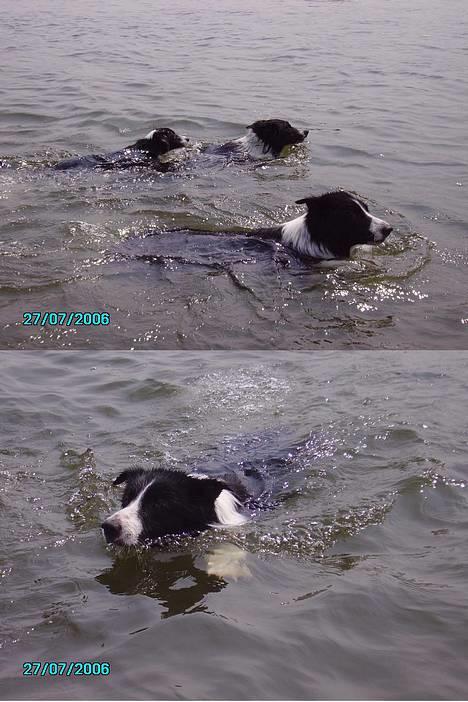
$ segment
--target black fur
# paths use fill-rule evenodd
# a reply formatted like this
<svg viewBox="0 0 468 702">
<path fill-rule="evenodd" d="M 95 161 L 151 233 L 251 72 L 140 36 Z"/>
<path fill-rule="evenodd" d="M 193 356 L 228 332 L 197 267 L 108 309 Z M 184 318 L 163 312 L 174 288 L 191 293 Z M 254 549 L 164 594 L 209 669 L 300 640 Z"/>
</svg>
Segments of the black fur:
<svg viewBox="0 0 468 702">
<path fill-rule="evenodd" d="M 139 140 L 132 145 L 126 147 L 126 149 L 144 151 L 154 158 L 162 155 L 174 149 L 182 148 L 185 144 L 181 137 L 173 130 L 169 128 L 161 128 L 156 130 L 150 139 L 144 138 Z"/>
<path fill-rule="evenodd" d="M 369 219 L 355 201 L 357 200 L 368 213 L 369 211 L 367 204 L 359 198 L 345 191 L 335 191 L 316 196 L 312 196 L 297 200 L 295 204 L 305 204 L 307 208 L 306 220 L 308 228 L 315 242 L 321 244 L 333 253 L 336 259 L 349 257 L 351 246 L 374 243 L 374 238 L 369 227 Z M 393 229 L 389 226 L 383 233 L 385 239 Z"/>
<path fill-rule="evenodd" d="M 269 120 L 259 120 L 248 126 L 247 128 L 252 130 L 259 139 L 264 143 L 263 152 L 265 154 L 271 153 L 274 158 L 278 158 L 285 146 L 302 143 L 308 135 L 308 129 L 302 132 L 295 128 L 286 120 L 273 119 Z"/>
<path fill-rule="evenodd" d="M 288 121 L 276 119 L 269 120 L 259 120 L 246 127 L 254 132 L 257 138 L 261 140 L 263 144 L 262 151 L 263 155 L 273 158 L 278 158 L 285 146 L 302 143 L 306 138 L 308 134 L 308 130 L 301 131 L 293 127 Z M 245 150 L 239 140 L 232 140 L 224 144 L 218 145 L 212 144 L 205 147 L 204 152 L 210 154 L 215 154 L 234 157 L 238 159 L 246 157 Z"/>
<path fill-rule="evenodd" d="M 317 196 L 312 196 L 296 200 L 296 204 L 307 204 L 306 222 L 310 241 L 321 246 L 333 254 L 333 258 L 340 259 L 348 258 L 352 247 L 356 245 L 375 244 L 374 235 L 370 230 L 371 220 L 356 203 L 356 199 L 368 213 L 369 209 L 366 203 L 356 196 L 344 191 L 334 191 Z M 283 226 L 254 230 L 244 233 L 249 236 L 273 240 L 281 242 Z M 382 229 L 382 241 L 392 232 L 392 227 L 388 225 Z M 320 260 L 321 256 L 314 256 L 315 260 Z"/>
<path fill-rule="evenodd" d="M 91 155 L 64 160 L 55 166 L 55 170 L 68 170 L 73 168 L 86 167 L 98 169 L 123 169 L 138 166 L 147 166 L 160 171 L 167 171 L 167 166 L 159 161 L 159 157 L 174 149 L 180 148 L 186 145 L 186 141 L 170 128 L 160 128 L 155 130 L 151 138 L 143 138 L 119 151 L 102 155 Z"/>
<path fill-rule="evenodd" d="M 148 486 L 140 501 L 138 513 L 143 529 L 138 541 L 150 541 L 169 534 L 194 533 L 204 530 L 217 521 L 214 502 L 224 488 L 234 492 L 224 481 L 212 478 L 196 478 L 179 471 L 162 469 L 146 470 L 138 468 L 124 471 L 114 480 L 113 485 L 125 484 L 122 500 L 122 508 L 128 506 Z M 107 542 L 118 541 L 119 531 L 105 521 L 102 526 Z"/>
<path fill-rule="evenodd" d="M 336 191 L 297 200 L 296 204 L 307 205 L 306 221 L 308 242 L 315 253 L 308 253 L 285 240 L 283 231 L 287 223 L 268 228 L 231 232 L 183 229 L 184 234 L 219 236 L 241 236 L 279 242 L 303 258 L 316 261 L 329 258 L 342 259 L 349 257 L 351 248 L 356 245 L 381 243 L 391 232 L 392 226 L 380 219 L 378 237 L 371 230 L 372 221 L 366 203 L 353 194 L 343 191 Z M 153 252 L 148 245 L 148 236 L 145 240 L 148 252 L 135 254 L 136 258 L 155 263 L 164 262 L 164 256 L 158 255 L 157 251 Z M 183 263 L 185 260 L 182 255 L 179 260 Z M 365 211 L 364 213 L 357 202 L 361 204 Z"/>
</svg>

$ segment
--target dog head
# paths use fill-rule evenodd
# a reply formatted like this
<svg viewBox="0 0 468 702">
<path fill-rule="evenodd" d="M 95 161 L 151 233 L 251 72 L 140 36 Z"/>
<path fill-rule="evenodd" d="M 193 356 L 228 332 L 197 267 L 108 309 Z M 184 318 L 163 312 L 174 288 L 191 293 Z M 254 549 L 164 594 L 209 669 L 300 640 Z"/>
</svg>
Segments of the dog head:
<svg viewBox="0 0 468 702">
<path fill-rule="evenodd" d="M 330 252 L 333 256 L 322 256 L 326 258 L 334 258 L 349 257 L 351 247 L 358 244 L 375 244 L 383 242 L 392 231 L 392 227 L 385 221 L 370 214 L 367 204 L 356 196 L 344 191 L 336 191 L 317 196 L 308 197 L 296 201 L 296 204 L 304 204 L 308 207 L 304 220 L 310 238 L 320 247 Z"/>
<path fill-rule="evenodd" d="M 275 158 L 279 157 L 283 149 L 287 146 L 302 143 L 306 138 L 308 134 L 308 130 L 301 131 L 293 127 L 288 121 L 276 119 L 260 120 L 248 126 L 247 129 L 251 130 L 255 135 L 263 144 L 263 154 L 270 154 Z"/>
<path fill-rule="evenodd" d="M 144 138 L 139 140 L 129 148 L 134 148 L 148 153 L 153 157 L 157 157 L 167 153 L 172 150 L 184 147 L 190 144 L 190 140 L 188 137 L 179 135 L 170 128 L 161 128 L 150 131 Z"/>
<path fill-rule="evenodd" d="M 213 525 L 233 526 L 241 524 L 247 520 L 240 510 L 242 504 L 223 481 L 203 476 L 187 475 L 179 471 L 171 470 L 156 470 L 133 469 L 122 472 L 114 481 L 114 485 L 125 484 L 122 500 L 122 508 L 106 519 L 101 525 L 107 542 L 123 546 L 130 546 L 171 534 L 192 533 L 201 531 Z"/>
</svg>

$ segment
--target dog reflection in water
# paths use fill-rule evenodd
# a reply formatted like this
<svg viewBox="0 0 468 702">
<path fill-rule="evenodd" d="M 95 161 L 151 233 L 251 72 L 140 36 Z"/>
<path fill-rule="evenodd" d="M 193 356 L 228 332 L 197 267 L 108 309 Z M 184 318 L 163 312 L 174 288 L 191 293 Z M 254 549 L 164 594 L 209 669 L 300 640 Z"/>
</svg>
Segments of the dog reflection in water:
<svg viewBox="0 0 468 702">
<path fill-rule="evenodd" d="M 231 543 L 225 543 L 216 545 L 208 554 L 207 563 L 207 573 L 210 575 L 215 575 L 222 578 L 229 578 L 235 580 L 242 578 L 251 578 L 251 573 L 247 563 L 247 552 Z"/>
<path fill-rule="evenodd" d="M 111 568 L 107 569 L 95 579 L 108 588 L 111 593 L 119 595 L 131 595 L 140 594 L 158 600 L 162 609 L 161 618 L 167 618 L 175 615 L 209 611 L 205 596 L 225 589 L 230 581 L 251 577 L 247 562 L 249 553 L 230 543 L 220 543 L 210 548 L 206 557 L 186 553 L 180 554 L 157 552 L 153 549 L 143 550 L 125 549 L 118 553 Z"/>
</svg>

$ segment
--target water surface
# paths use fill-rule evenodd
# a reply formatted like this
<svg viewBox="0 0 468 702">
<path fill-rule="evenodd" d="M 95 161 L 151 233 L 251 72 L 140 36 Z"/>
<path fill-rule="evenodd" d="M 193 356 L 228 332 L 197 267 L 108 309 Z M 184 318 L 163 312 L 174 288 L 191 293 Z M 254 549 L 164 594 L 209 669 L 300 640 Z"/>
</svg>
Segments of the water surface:
<svg viewBox="0 0 468 702">
<path fill-rule="evenodd" d="M 2 544 L 0 606 L 1 690 L 6 699 L 465 699 L 467 682 L 466 653 L 468 642 L 466 542 L 468 538 L 466 404 L 468 360 L 465 354 L 416 352 L 373 352 L 345 353 L 121 353 L 9 352 L 1 356 L 0 534 Z M 247 524 L 237 529 L 209 531 L 197 537 L 174 538 L 154 549 L 121 552 L 105 545 L 98 524 L 118 506 L 120 490 L 110 484 L 119 471 L 133 465 L 207 471 L 257 469 L 265 478 L 271 494 Z M 113 672 L 107 678 L 21 678 L 23 660 L 82 660 L 109 661 Z"/>
<path fill-rule="evenodd" d="M 197 4 L 181 0 L 170 3 L 114 0 L 104 3 L 6 0 L 2 7 L 3 73 L 0 116 L 0 253 L 1 343 L 3 348 L 137 348 L 144 349 L 231 348 L 466 348 L 466 298 L 467 244 L 466 47 L 467 23 L 464 0 L 437 1 L 314 0 L 256 4 L 227 0 Z M 371 264 L 346 264 L 330 272 L 296 262 L 280 267 L 271 257 L 241 255 L 235 264 L 216 248 L 217 268 L 199 257 L 186 265 L 171 259 L 159 266 L 114 260 L 122 241 L 149 231 L 189 227 L 236 229 L 281 223 L 301 213 L 295 199 L 342 186 L 368 199 L 372 211 L 390 221 L 396 230 Z M 242 135 L 247 124 L 265 117 L 282 117 L 310 131 L 308 141 L 286 158 L 258 167 L 230 163 L 202 164 L 165 175 L 137 172 L 53 172 L 48 167 L 67 155 L 112 151 L 134 141 L 153 127 L 167 125 L 201 143 L 220 142 Z M 24 311 L 107 311 L 113 319 L 107 328 L 22 327 Z M 184 255 L 185 241 L 174 241 Z"/>
</svg>

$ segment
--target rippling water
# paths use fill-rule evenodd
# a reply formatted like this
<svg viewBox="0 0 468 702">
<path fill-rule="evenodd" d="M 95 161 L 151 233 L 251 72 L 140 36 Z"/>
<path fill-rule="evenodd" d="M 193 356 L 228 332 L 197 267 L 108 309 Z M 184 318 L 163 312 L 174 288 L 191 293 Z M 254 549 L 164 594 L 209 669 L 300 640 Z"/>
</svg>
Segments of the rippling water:
<svg viewBox="0 0 468 702">
<path fill-rule="evenodd" d="M 206 2 L 201 5 L 179 0 L 171 3 L 113 0 L 105 3 L 8 0 L 2 4 L 3 75 L 0 116 L 0 264 L 1 344 L 3 348 L 308 348 L 318 346 L 381 348 L 466 348 L 466 296 L 467 246 L 466 47 L 467 22 L 464 0 L 370 1 L 290 0 L 286 3 Z M 191 263 L 153 266 L 115 259 L 122 241 L 153 229 L 188 227 L 232 228 L 262 226 L 292 218 L 302 210 L 293 204 L 298 197 L 338 187 L 350 188 L 370 200 L 372 210 L 390 221 L 396 230 L 371 263 L 351 262 L 334 270 L 311 268 L 296 261 L 285 267 L 261 253 L 233 264 L 217 249 L 218 269 L 198 257 Z M 111 151 L 131 142 L 157 125 L 167 125 L 204 143 L 240 136 L 252 119 L 282 116 L 310 132 L 307 144 L 281 160 L 258 167 L 221 164 L 182 168 L 175 174 L 54 172 L 48 167 L 69 154 Z M 24 311 L 108 311 L 113 322 L 106 328 L 22 327 Z M 187 243 L 175 241 L 184 254 Z"/>
<path fill-rule="evenodd" d="M 367 353 L 167 353 L 14 353 L 2 354 L 0 423 L 4 433 L 0 455 L 1 688 L 5 698 L 273 699 L 464 699 L 468 683 L 465 652 L 468 644 L 466 540 L 467 536 L 466 394 L 468 389 L 468 359 L 455 353 L 406 352 Z M 247 525 L 234 530 L 207 532 L 199 537 L 171 539 L 159 548 L 119 552 L 104 544 L 98 524 L 118 505 L 118 491 L 110 483 L 119 471 L 132 465 L 169 466 L 183 470 L 254 467 L 265 477 L 270 498 Z M 82 660 L 110 661 L 112 672 L 107 678 L 21 678 L 23 660 Z"/>
</svg>

